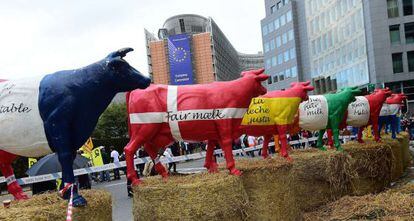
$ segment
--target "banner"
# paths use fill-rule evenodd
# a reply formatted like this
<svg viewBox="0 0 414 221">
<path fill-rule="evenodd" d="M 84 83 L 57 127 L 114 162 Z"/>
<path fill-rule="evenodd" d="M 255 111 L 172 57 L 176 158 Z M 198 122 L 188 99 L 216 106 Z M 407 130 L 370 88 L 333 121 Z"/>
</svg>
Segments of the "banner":
<svg viewBox="0 0 414 221">
<path fill-rule="evenodd" d="M 182 85 L 193 84 L 193 70 L 191 58 L 190 40 L 190 36 L 186 34 L 181 34 L 168 37 L 168 51 L 169 55 L 170 75 L 171 85 Z"/>
<path fill-rule="evenodd" d="M 296 112 L 297 114 L 297 109 L 302 98 L 296 97 L 280 97 L 278 98 L 253 98 L 250 104 L 249 108 L 244 116 L 242 121 L 242 125 L 255 125 L 259 126 L 278 125 L 284 125 L 293 123 Z"/>
<path fill-rule="evenodd" d="M 94 166 L 100 166 L 104 165 L 102 157 L 101 150 L 100 148 L 95 148 L 94 150 L 93 148 L 92 155 L 92 161 Z"/>
<path fill-rule="evenodd" d="M 302 102 L 299 108 L 299 123 L 300 127 L 306 130 L 311 130 L 311 131 L 324 129 L 327 127 L 328 119 L 328 106 L 326 98 L 322 95 L 309 96 L 308 101 Z"/>
<path fill-rule="evenodd" d="M 28 168 L 29 168 L 34 165 L 37 161 L 37 159 L 35 158 L 28 158 Z"/>
</svg>

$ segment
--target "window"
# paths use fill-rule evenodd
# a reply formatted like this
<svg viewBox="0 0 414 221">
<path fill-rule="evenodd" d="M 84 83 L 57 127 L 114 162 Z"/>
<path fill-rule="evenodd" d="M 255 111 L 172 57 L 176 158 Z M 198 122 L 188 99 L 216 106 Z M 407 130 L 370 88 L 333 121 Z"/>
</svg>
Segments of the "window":
<svg viewBox="0 0 414 221">
<path fill-rule="evenodd" d="M 274 20 L 274 26 L 275 30 L 279 29 L 280 26 L 279 19 L 275 19 L 277 20 Z"/>
<path fill-rule="evenodd" d="M 271 6 L 270 10 L 272 15 L 276 10 L 277 10 L 275 5 Z"/>
<path fill-rule="evenodd" d="M 291 60 L 292 59 L 296 58 L 296 55 L 295 48 L 291 48 L 289 51 L 290 55 Z"/>
<path fill-rule="evenodd" d="M 292 21 L 292 11 L 288 11 L 286 15 L 286 21 L 287 23 L 291 21 Z"/>
<path fill-rule="evenodd" d="M 281 72 L 279 76 L 279 80 L 282 81 L 285 79 L 284 72 Z"/>
<path fill-rule="evenodd" d="M 272 22 L 268 24 L 268 33 L 270 33 L 274 31 L 274 29 L 273 22 Z"/>
<path fill-rule="evenodd" d="M 270 42 L 270 50 L 274 50 L 275 48 L 275 42 L 273 38 Z"/>
<path fill-rule="evenodd" d="M 267 25 L 264 25 L 262 28 L 262 32 L 263 36 L 267 35 L 268 34 L 268 30 Z"/>
<path fill-rule="evenodd" d="M 294 34 L 293 30 L 289 30 L 288 35 L 288 39 L 289 41 L 293 40 L 294 36 Z"/>
<path fill-rule="evenodd" d="M 393 69 L 393 73 L 399 73 L 403 72 L 403 68 L 402 53 L 394 53 L 396 54 L 392 54 Z"/>
<path fill-rule="evenodd" d="M 185 33 L 186 32 L 185 28 L 184 19 L 179 19 L 180 27 L 182 33 Z"/>
<path fill-rule="evenodd" d="M 264 49 L 265 53 L 269 51 L 270 50 L 269 46 L 269 42 L 266 42 L 264 45 Z"/>
<path fill-rule="evenodd" d="M 280 18 L 280 22 L 281 22 L 280 26 L 284 26 L 286 23 L 286 18 L 284 13 Z"/>
<path fill-rule="evenodd" d="M 287 69 L 286 68 L 285 73 L 286 78 L 290 78 L 291 76 L 291 69 Z"/>
<path fill-rule="evenodd" d="M 411 15 L 413 15 L 413 0 L 403 0 L 403 8 L 404 16 Z"/>
<path fill-rule="evenodd" d="M 400 36 L 400 26 L 399 24 L 397 25 L 393 25 L 389 27 L 390 35 L 391 44 L 394 45 L 400 44 L 401 43 Z"/>
<path fill-rule="evenodd" d="M 289 54 L 289 50 L 288 50 L 284 52 L 284 62 L 286 62 L 290 60 Z"/>
<path fill-rule="evenodd" d="M 270 84 L 272 84 L 272 78 L 271 77 L 269 78 L 268 79 L 267 83 Z"/>
<path fill-rule="evenodd" d="M 266 59 L 266 64 L 265 68 L 268 69 L 272 68 L 271 67 L 271 60 L 270 59 Z"/>
<path fill-rule="evenodd" d="M 295 66 L 291 68 L 291 76 L 293 77 L 297 77 L 297 67 Z"/>
<path fill-rule="evenodd" d="M 408 66 L 409 72 L 414 72 L 414 51 L 409 51 L 408 53 L 407 51 Z"/>
<path fill-rule="evenodd" d="M 273 77 L 273 82 L 276 82 L 274 83 L 278 82 L 278 76 L 276 75 L 274 76 Z"/>
<path fill-rule="evenodd" d="M 276 66 L 277 64 L 277 60 L 275 55 L 273 58 L 272 56 L 272 60 L 271 63 L 272 61 L 272 66 Z"/>
<path fill-rule="evenodd" d="M 287 34 L 288 33 L 284 33 L 282 36 L 282 43 L 285 44 L 286 44 L 288 39 Z"/>
<path fill-rule="evenodd" d="M 276 46 L 277 48 L 281 47 L 281 38 L 282 37 L 278 36 L 276 38 Z"/>
<path fill-rule="evenodd" d="M 406 43 L 414 43 L 414 22 L 410 22 L 412 23 L 408 23 L 404 24 L 405 32 Z"/>
<path fill-rule="evenodd" d="M 280 9 L 282 6 L 282 2 L 280 0 L 277 4 L 277 9 Z"/>
<path fill-rule="evenodd" d="M 282 64 L 283 62 L 283 53 L 282 53 L 278 55 L 278 65 Z"/>
</svg>

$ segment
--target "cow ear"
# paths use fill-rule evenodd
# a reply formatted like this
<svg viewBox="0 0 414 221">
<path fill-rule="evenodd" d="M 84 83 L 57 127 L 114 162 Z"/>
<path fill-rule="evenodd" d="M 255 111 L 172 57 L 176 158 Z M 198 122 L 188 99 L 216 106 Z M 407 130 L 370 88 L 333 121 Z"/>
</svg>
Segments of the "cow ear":
<svg viewBox="0 0 414 221">
<path fill-rule="evenodd" d="M 115 68 L 115 69 L 120 67 L 126 63 L 125 60 L 121 59 L 123 58 L 118 57 L 117 58 L 111 59 L 109 60 L 107 65 L 109 66 L 107 67 L 114 68 Z"/>
</svg>

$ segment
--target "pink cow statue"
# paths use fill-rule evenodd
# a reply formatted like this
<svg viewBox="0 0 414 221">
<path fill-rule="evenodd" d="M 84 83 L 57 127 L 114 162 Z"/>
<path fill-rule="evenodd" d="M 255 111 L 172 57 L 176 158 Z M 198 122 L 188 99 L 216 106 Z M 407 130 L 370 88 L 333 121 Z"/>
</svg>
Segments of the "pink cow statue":
<svg viewBox="0 0 414 221">
<path fill-rule="evenodd" d="M 264 74 L 264 69 L 243 72 L 240 79 L 226 82 L 215 82 L 207 84 L 178 86 L 168 85 L 158 85 L 154 84 L 144 90 L 135 90 L 127 94 L 127 106 L 129 117 L 129 126 L 130 140 L 125 149 L 127 168 L 127 176 L 133 185 L 137 185 L 141 182 L 136 173 L 134 166 L 134 152 L 142 145 L 154 161 L 156 171 L 164 177 L 168 177 L 167 171 L 161 164 L 157 155 L 160 149 L 165 147 L 176 141 L 208 141 L 209 145 L 215 142 L 219 143 L 224 152 L 227 166 L 232 175 L 241 175 L 240 171 L 236 169 L 232 151 L 232 141 L 236 138 L 242 136 L 239 126 L 252 98 L 265 94 L 267 90 L 262 85 L 262 81 L 268 80 L 268 76 Z"/>
</svg>

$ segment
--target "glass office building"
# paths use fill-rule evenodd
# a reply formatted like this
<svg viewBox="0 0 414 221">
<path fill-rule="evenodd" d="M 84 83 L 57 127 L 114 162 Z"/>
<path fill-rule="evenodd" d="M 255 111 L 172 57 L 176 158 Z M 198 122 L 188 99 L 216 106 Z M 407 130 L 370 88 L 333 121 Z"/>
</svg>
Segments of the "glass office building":
<svg viewBox="0 0 414 221">
<path fill-rule="evenodd" d="M 369 83 L 368 60 L 366 48 L 363 5 L 361 0 L 331 1 L 333 0 L 305 0 L 306 8 L 306 15 L 309 43 L 309 48 L 311 68 L 311 76 L 314 83 L 317 87 L 316 93 L 323 93 L 349 86 L 362 86 Z"/>
</svg>

